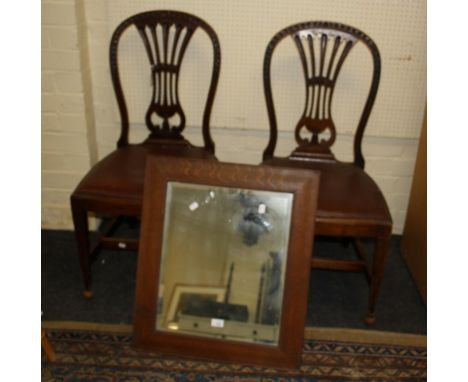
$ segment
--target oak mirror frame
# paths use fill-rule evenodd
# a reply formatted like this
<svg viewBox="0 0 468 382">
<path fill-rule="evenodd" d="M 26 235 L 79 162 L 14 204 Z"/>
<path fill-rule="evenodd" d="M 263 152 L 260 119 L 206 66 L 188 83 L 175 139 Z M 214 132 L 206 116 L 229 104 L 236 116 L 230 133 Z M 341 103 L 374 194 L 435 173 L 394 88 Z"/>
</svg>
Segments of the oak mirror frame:
<svg viewBox="0 0 468 382">
<path fill-rule="evenodd" d="M 156 156 L 148 155 L 144 189 L 133 330 L 134 347 L 144 350 L 230 362 L 248 363 L 279 367 L 298 367 L 301 361 L 314 233 L 314 225 L 320 173 L 307 170 L 225 163 L 209 160 Z"/>
</svg>

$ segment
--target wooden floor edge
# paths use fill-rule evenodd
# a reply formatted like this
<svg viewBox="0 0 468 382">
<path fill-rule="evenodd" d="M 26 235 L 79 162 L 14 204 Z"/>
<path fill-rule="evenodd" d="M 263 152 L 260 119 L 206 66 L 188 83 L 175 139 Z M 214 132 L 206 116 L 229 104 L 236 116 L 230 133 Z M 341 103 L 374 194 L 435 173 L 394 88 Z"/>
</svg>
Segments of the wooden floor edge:
<svg viewBox="0 0 468 382">
<path fill-rule="evenodd" d="M 304 338 L 311 340 L 318 340 L 348 342 L 364 343 L 369 344 L 378 344 L 427 347 L 427 336 L 423 335 L 394 332 L 390 332 L 371 330 L 343 328 L 319 327 L 306 327 Z M 46 329 L 92 330 L 131 334 L 132 330 L 132 325 L 128 324 L 112 324 L 88 322 L 64 321 L 42 321 L 42 327 Z"/>
<path fill-rule="evenodd" d="M 122 333 L 126 333 L 131 334 L 132 330 L 132 325 L 128 324 L 118 324 L 96 323 L 92 322 L 70 321 L 42 321 L 42 327 L 45 329 L 60 329 L 83 330 L 89 330 L 102 331 Z"/>
<path fill-rule="evenodd" d="M 427 347 L 427 336 L 425 335 L 396 332 L 391 332 L 360 329 L 342 328 L 320 327 L 306 327 L 304 336 L 306 339 L 349 342 L 372 344 L 401 345 L 406 346 Z"/>
</svg>

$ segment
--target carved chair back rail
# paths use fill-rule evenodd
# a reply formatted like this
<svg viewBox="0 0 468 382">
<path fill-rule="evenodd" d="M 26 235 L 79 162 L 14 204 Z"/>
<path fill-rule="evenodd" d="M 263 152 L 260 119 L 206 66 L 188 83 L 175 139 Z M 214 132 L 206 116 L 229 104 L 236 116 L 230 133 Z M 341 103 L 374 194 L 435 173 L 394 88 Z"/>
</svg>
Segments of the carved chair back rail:
<svg viewBox="0 0 468 382">
<path fill-rule="evenodd" d="M 168 138 L 181 139 L 181 133 L 185 127 L 186 118 L 179 99 L 179 75 L 185 52 L 197 28 L 203 30 L 209 37 L 213 47 L 213 68 L 210 85 L 203 114 L 202 131 L 205 147 L 209 152 L 214 153 L 214 143 L 209 132 L 209 119 L 213 104 L 219 76 L 221 56 L 219 41 L 215 32 L 209 24 L 194 16 L 186 13 L 171 11 L 151 11 L 135 15 L 122 22 L 116 29 L 111 38 L 110 51 L 111 75 L 121 117 L 121 133 L 118 143 L 118 148 L 128 144 L 129 117 L 120 78 L 118 64 L 118 48 L 121 36 L 131 26 L 137 28 L 149 60 L 152 84 L 152 97 L 145 116 L 146 124 L 151 134 L 149 138 Z"/>
<path fill-rule="evenodd" d="M 332 115 L 332 103 L 335 87 L 341 68 L 352 48 L 359 42 L 363 43 L 369 50 L 373 59 L 373 70 L 371 84 L 368 96 L 359 121 L 354 139 L 354 164 L 364 169 L 364 159 L 361 148 L 362 137 L 376 96 L 379 83 L 381 64 L 380 55 L 376 45 L 367 35 L 357 29 L 341 24 L 329 22 L 309 22 L 294 25 L 280 31 L 273 37 L 267 47 L 264 59 L 264 88 L 270 127 L 270 137 L 269 142 L 263 154 L 264 161 L 272 157 L 276 146 L 277 136 L 277 124 L 271 85 L 271 63 L 274 50 L 281 41 L 288 37 L 292 38 L 299 54 L 303 70 L 306 97 L 303 113 L 295 127 L 295 138 L 299 148 L 295 151 L 297 155 L 309 155 L 317 157 L 333 158 L 330 148 L 336 140 L 336 130 Z M 311 138 L 304 138 L 300 135 L 305 130 L 311 134 Z M 328 131 L 329 139 L 319 139 L 320 135 Z"/>
</svg>

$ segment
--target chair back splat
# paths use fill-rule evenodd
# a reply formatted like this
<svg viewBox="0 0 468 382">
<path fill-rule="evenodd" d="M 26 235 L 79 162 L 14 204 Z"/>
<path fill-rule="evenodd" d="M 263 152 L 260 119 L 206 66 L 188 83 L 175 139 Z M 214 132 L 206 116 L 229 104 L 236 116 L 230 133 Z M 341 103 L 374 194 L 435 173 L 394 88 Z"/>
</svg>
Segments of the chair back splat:
<svg viewBox="0 0 468 382">
<path fill-rule="evenodd" d="M 332 115 L 332 101 L 335 87 L 342 65 L 350 52 L 357 42 L 361 42 L 369 49 L 373 59 L 373 73 L 368 97 L 361 115 L 354 139 L 354 165 L 364 169 L 364 160 L 361 148 L 362 137 L 376 96 L 379 83 L 381 65 L 379 52 L 374 42 L 364 33 L 354 28 L 341 24 L 329 22 L 309 22 L 294 25 L 280 31 L 273 37 L 267 47 L 264 59 L 264 88 L 270 125 L 270 141 L 263 154 L 264 160 L 272 157 L 275 149 L 277 137 L 277 125 L 271 86 L 271 58 L 276 47 L 285 37 L 291 37 L 297 49 L 302 65 L 305 82 L 305 103 L 303 113 L 295 127 L 295 139 L 298 146 L 291 156 L 299 158 L 303 157 L 327 160 L 335 160 L 330 148 L 336 140 L 336 130 Z M 328 131 L 328 137 L 323 137 Z M 304 138 L 304 133 L 310 136 Z"/>
<path fill-rule="evenodd" d="M 111 39 L 110 52 L 110 63 L 112 80 L 118 103 L 121 119 L 121 133 L 117 147 L 128 146 L 128 137 L 129 121 L 127 108 L 121 84 L 118 65 L 118 48 L 120 39 L 124 31 L 131 26 L 136 27 L 143 43 L 148 58 L 152 84 L 151 100 L 145 116 L 146 125 L 150 133 L 149 140 L 158 139 L 181 140 L 186 121 L 185 114 L 179 99 L 179 73 L 186 49 L 195 31 L 199 28 L 206 32 L 211 41 L 213 48 L 213 67 L 211 80 L 203 114 L 202 131 L 205 149 L 214 154 L 214 143 L 209 132 L 209 120 L 219 76 L 221 57 L 219 41 L 215 32 L 206 22 L 190 14 L 173 11 L 151 11 L 138 14 L 123 21 L 116 29 Z"/>
</svg>

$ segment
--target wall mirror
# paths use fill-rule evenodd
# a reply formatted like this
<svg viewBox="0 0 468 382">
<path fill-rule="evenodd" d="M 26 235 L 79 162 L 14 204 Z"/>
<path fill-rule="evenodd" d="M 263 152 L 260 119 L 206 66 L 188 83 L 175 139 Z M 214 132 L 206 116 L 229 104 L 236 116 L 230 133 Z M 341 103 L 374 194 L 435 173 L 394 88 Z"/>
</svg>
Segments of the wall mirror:
<svg viewBox="0 0 468 382">
<path fill-rule="evenodd" d="M 157 157 L 148 157 L 147 163 L 137 279 L 137 291 L 134 321 L 134 341 L 136 346 L 145 349 L 226 360 L 288 366 L 297 366 L 300 359 L 306 312 L 314 218 L 318 186 L 318 174 L 310 171 L 294 170 L 221 163 L 213 161 Z"/>
</svg>

